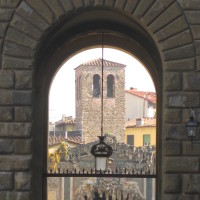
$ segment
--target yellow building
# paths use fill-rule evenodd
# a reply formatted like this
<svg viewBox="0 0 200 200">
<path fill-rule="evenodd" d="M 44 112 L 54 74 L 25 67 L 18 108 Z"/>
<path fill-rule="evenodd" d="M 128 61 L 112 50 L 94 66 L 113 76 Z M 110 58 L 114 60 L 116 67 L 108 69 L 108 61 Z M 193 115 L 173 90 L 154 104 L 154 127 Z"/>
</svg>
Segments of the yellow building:
<svg viewBox="0 0 200 200">
<path fill-rule="evenodd" d="M 125 127 L 126 127 L 125 132 L 125 138 L 126 144 L 133 145 L 137 147 L 141 146 L 156 145 L 156 118 L 138 118 L 136 119 L 135 119 L 127 121 Z"/>
</svg>

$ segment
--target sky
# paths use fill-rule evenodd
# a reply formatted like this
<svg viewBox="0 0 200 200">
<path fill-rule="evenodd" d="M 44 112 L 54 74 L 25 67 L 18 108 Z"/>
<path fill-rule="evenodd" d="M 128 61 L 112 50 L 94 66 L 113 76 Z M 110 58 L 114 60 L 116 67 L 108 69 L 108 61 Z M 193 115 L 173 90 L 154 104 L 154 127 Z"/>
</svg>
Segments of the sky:
<svg viewBox="0 0 200 200">
<path fill-rule="evenodd" d="M 63 113 L 67 116 L 71 116 L 75 117 L 75 73 L 74 69 L 83 63 L 94 59 L 102 57 L 102 49 L 100 48 L 93 49 L 87 50 L 75 55 L 67 61 L 62 65 L 52 81 L 49 96 L 49 107 L 50 121 L 56 121 L 61 119 Z M 122 51 L 108 48 L 104 48 L 104 59 L 115 62 L 121 63 L 126 65 L 125 72 L 125 89 L 130 89 L 130 87 L 136 88 L 142 91 L 150 91 L 155 92 L 154 85 L 150 76 L 148 72 L 145 68 L 137 59 L 130 55 Z"/>
</svg>

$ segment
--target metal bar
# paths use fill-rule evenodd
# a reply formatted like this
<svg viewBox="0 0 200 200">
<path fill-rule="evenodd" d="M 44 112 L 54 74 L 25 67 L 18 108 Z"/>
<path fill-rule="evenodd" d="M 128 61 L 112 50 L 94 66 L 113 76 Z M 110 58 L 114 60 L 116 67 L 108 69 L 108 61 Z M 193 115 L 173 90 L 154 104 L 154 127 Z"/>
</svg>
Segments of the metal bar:
<svg viewBox="0 0 200 200">
<path fill-rule="evenodd" d="M 46 177 L 110 177 L 127 178 L 157 178 L 157 175 L 153 175 L 137 174 L 106 174 L 102 173 L 92 174 L 91 173 L 77 174 L 72 173 L 68 174 L 58 174 L 54 173 L 56 174 L 51 173 L 53 174 L 44 173 L 43 176 Z"/>
</svg>

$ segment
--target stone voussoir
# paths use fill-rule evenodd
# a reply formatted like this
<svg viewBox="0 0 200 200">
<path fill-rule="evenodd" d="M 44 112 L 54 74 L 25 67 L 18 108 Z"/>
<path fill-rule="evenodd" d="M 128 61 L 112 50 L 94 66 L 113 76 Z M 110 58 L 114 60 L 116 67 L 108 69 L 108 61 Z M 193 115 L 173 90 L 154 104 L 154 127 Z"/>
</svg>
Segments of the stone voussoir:
<svg viewBox="0 0 200 200">
<path fill-rule="evenodd" d="M 200 8 L 199 0 L 188 0 L 190 1 L 186 0 L 178 0 L 179 3 L 182 8 L 188 10 L 188 9 L 195 10 L 195 9 L 199 10 Z"/>
<path fill-rule="evenodd" d="M 17 44 L 21 45 L 28 48 L 35 49 L 37 45 L 37 41 L 34 39 L 33 39 L 22 32 L 20 32 L 17 30 L 11 27 L 10 27 L 7 32 L 6 37 L 7 40 L 14 42 Z"/>
<path fill-rule="evenodd" d="M 10 26 L 18 30 L 23 33 L 28 35 L 37 40 L 39 39 L 42 33 L 41 31 L 31 24 L 25 20 L 21 17 L 17 15 L 14 15 L 11 22 L 10 21 Z M 36 2 L 35 0 L 34 2 Z"/>
<path fill-rule="evenodd" d="M 163 52 L 164 57 L 165 61 L 169 61 L 176 60 L 180 59 L 191 58 L 195 56 L 195 49 L 194 44 L 190 43 L 192 44 L 188 44 L 184 46 L 178 47 L 177 48 L 168 50 Z"/>
<path fill-rule="evenodd" d="M 173 0 L 167 0 L 169 1 L 161 0 L 160 1 L 156 1 L 150 8 L 147 12 L 142 19 L 147 25 L 151 23 L 163 12 L 173 3 Z"/>
<path fill-rule="evenodd" d="M 12 42 L 5 40 L 3 51 L 4 56 L 5 55 L 17 57 L 26 58 L 32 58 L 34 54 L 34 51 L 31 49 L 27 47 L 22 46 L 13 42 Z"/>
<path fill-rule="evenodd" d="M 49 8 L 45 2 L 46 1 L 37 1 L 27 0 L 26 2 L 38 12 L 49 24 L 52 24 L 54 20 L 54 18 L 55 18 L 53 13 Z"/>
<path fill-rule="evenodd" d="M 47 5 L 48 3 L 48 5 L 53 13 L 55 14 L 57 18 L 61 17 L 64 13 L 64 9 L 62 7 L 59 3 L 58 1 L 54 1 L 50 0 L 52 1 L 46 0 L 45 1 Z"/>
<path fill-rule="evenodd" d="M 171 5 L 167 10 L 163 11 L 163 13 L 157 18 L 153 22 L 150 26 L 150 30 L 153 32 L 158 32 L 156 31 L 160 30 L 162 31 L 162 27 L 164 27 L 170 23 L 172 23 L 177 17 L 181 15 L 181 11 L 180 6 L 176 3 L 175 3 Z"/>
<path fill-rule="evenodd" d="M 17 57 L 7 56 L 3 55 L 2 58 L 2 67 L 6 69 L 31 69 L 33 64 L 33 59 L 28 58 L 30 59 L 15 58 Z"/>
<path fill-rule="evenodd" d="M 190 70 L 194 70 L 195 68 L 195 59 L 193 58 L 187 58 L 189 59 L 184 59 L 172 61 L 165 62 L 164 67 L 165 70 L 177 70 L 175 71 L 179 70 L 177 71 Z"/>
<path fill-rule="evenodd" d="M 3 8 L 16 8 L 16 7 L 21 0 L 1 0 L 0 3 L 0 7 Z"/>
<path fill-rule="evenodd" d="M 33 10 L 28 4 L 23 1 L 22 1 L 18 7 L 17 9 L 17 13 L 21 16 L 25 18 L 30 22 L 37 27 L 42 31 L 43 31 L 49 27 L 49 24 Z"/>
<path fill-rule="evenodd" d="M 162 50 L 167 50 L 189 44 L 193 42 L 192 40 L 192 36 L 190 30 L 185 30 L 185 31 L 173 36 L 174 37 L 171 37 L 163 42 L 160 43 L 161 45 Z"/>
<path fill-rule="evenodd" d="M 200 14 L 199 10 L 197 11 L 194 10 L 190 11 L 186 11 L 184 12 L 186 16 L 187 20 L 189 23 L 189 24 L 193 25 L 191 24 L 199 24 L 200 20 Z"/>
<path fill-rule="evenodd" d="M 0 6 L 0 21 L 9 21 L 11 18 L 14 10 L 12 9 L 2 9 Z"/>
<path fill-rule="evenodd" d="M 156 32 L 155 37 L 159 40 L 157 41 L 162 41 L 166 40 L 166 39 L 178 34 L 179 33 L 189 28 L 188 27 L 188 26 L 185 20 L 184 16 L 181 16 L 175 20 L 160 30 L 161 31 Z"/>
</svg>

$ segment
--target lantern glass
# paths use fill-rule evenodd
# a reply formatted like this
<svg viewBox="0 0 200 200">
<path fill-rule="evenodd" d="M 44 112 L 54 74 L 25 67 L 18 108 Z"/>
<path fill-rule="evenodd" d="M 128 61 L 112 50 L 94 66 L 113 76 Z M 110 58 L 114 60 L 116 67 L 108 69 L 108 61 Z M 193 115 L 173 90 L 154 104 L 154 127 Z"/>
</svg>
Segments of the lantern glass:
<svg viewBox="0 0 200 200">
<path fill-rule="evenodd" d="M 195 137 L 196 135 L 197 127 L 194 127 L 191 126 L 187 127 L 188 138 L 189 137 Z"/>
<path fill-rule="evenodd" d="M 94 145 L 94 147 L 93 145 L 91 149 L 91 153 L 94 157 L 95 155 L 95 164 L 96 170 L 100 170 L 104 171 L 106 170 L 107 158 L 111 156 L 112 155 L 112 151 L 113 151 L 111 146 L 110 146 L 104 142 L 105 136 L 99 136 L 100 142 Z"/>
<path fill-rule="evenodd" d="M 101 171 L 99 170 L 104 171 L 106 170 L 107 157 L 96 157 L 96 170 Z"/>
<path fill-rule="evenodd" d="M 190 119 L 187 123 L 186 125 L 188 137 L 195 137 L 197 132 L 197 123 L 194 119 L 194 117 L 190 117 Z"/>
</svg>

